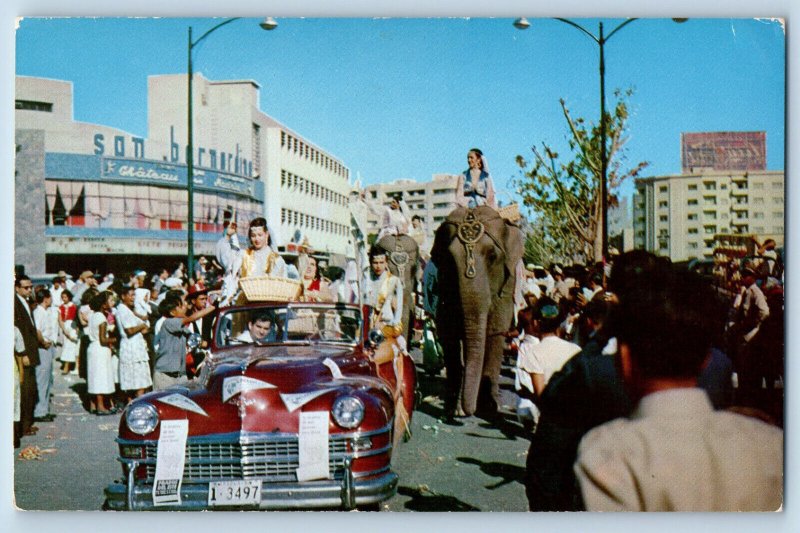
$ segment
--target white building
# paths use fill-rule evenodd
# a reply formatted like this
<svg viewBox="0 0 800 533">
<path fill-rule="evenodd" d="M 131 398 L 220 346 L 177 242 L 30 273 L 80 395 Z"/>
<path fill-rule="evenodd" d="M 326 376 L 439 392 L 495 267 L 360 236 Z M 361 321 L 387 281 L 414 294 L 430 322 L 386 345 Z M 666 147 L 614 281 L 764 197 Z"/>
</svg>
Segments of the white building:
<svg viewBox="0 0 800 533">
<path fill-rule="evenodd" d="M 145 139 L 112 127 L 73 121 L 72 82 L 19 76 L 16 80 L 16 104 L 15 121 L 17 150 L 15 260 L 31 272 L 78 271 L 86 269 L 124 269 L 135 255 L 139 266 L 181 260 L 186 254 L 187 195 L 186 191 L 187 91 L 185 74 L 148 77 L 148 135 Z M 297 233 L 318 250 L 339 254 L 347 252 L 350 222 L 346 199 L 350 190 L 348 169 L 339 159 L 258 110 L 259 87 L 254 81 L 210 81 L 197 74 L 194 81 L 194 195 L 195 255 L 212 254 L 226 217 L 236 217 L 243 237 L 250 219 L 265 215 L 281 246 Z"/>
<path fill-rule="evenodd" d="M 774 238 L 779 247 L 784 243 L 785 191 L 784 171 L 714 171 L 637 179 L 634 200 L 634 233 L 635 247 L 670 257 L 674 261 L 713 257 L 716 234 L 754 234 L 761 243 L 768 238 Z"/>
</svg>

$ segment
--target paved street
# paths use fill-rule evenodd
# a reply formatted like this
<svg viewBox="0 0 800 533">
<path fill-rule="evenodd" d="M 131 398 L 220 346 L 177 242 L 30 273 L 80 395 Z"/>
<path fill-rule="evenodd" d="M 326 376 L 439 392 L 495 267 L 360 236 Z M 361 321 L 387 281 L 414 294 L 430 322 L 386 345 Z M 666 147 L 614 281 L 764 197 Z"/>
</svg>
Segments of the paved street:
<svg viewBox="0 0 800 533">
<path fill-rule="evenodd" d="M 383 511 L 525 511 L 527 507 L 522 481 L 528 442 L 509 409 L 504 409 L 505 416 L 500 429 L 479 418 L 464 419 L 463 425 L 448 425 L 440 421 L 442 405 L 437 396 L 444 378 L 427 376 L 420 370 L 419 379 L 423 400 L 414 415 L 412 424 L 413 436 L 409 442 L 400 445 L 393 460 L 400 477 L 398 494 L 382 506 Z M 120 464 L 115 460 L 117 449 L 114 441 L 120 415 L 99 417 L 88 413 L 81 404 L 80 395 L 85 392 L 85 382 L 77 376 L 56 374 L 52 409 L 58 416 L 53 423 L 38 423 L 40 430 L 36 436 L 23 438 L 22 447 L 14 451 L 15 505 L 24 510 L 98 510 L 102 507 L 104 486 L 121 475 Z M 513 406 L 514 397 L 507 368 L 503 380 L 503 403 Z M 38 458 L 22 459 L 19 454 L 27 449 L 33 456 Z"/>
</svg>

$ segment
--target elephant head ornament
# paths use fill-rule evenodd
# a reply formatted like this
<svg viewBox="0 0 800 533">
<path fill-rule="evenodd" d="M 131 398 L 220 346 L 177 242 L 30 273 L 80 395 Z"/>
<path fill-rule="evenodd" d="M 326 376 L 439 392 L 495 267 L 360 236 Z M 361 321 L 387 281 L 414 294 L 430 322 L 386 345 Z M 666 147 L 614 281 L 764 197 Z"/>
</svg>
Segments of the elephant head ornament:
<svg viewBox="0 0 800 533">
<path fill-rule="evenodd" d="M 516 267 L 522 256 L 522 233 L 516 225 L 505 220 L 493 208 L 483 206 L 472 209 L 456 208 L 437 230 L 431 256 L 438 269 L 439 307 L 437 311 L 437 327 L 444 352 L 447 371 L 447 409 L 457 415 L 471 415 L 475 413 L 481 396 L 481 410 L 495 412 L 499 395 L 499 376 L 506 333 L 512 324 L 514 309 L 513 297 L 516 281 Z"/>
</svg>

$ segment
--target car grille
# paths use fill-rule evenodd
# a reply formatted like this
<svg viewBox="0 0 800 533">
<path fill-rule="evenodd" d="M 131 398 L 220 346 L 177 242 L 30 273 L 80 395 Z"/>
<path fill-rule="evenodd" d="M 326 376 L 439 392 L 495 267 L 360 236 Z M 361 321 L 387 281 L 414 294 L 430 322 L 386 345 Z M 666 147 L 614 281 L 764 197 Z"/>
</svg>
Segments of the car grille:
<svg viewBox="0 0 800 533">
<path fill-rule="evenodd" d="M 242 442 L 187 442 L 183 482 L 205 482 L 232 479 L 260 478 L 265 482 L 276 482 L 297 481 L 296 470 L 299 465 L 298 439 L 296 435 L 288 435 L 259 437 Z M 345 458 L 352 455 L 350 445 L 352 437 L 332 437 L 329 441 L 329 467 L 333 478 L 342 478 Z M 157 453 L 157 443 L 146 445 L 146 475 L 147 481 L 152 482 L 155 476 Z"/>
</svg>

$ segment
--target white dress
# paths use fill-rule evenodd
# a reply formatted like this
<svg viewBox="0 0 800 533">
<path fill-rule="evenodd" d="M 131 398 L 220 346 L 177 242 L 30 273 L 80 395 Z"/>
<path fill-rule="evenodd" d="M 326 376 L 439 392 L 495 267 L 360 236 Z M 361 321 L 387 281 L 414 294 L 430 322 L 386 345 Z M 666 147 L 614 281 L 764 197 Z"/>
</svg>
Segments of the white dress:
<svg viewBox="0 0 800 533">
<path fill-rule="evenodd" d="M 120 336 L 119 363 L 119 381 L 121 390 L 135 390 L 147 388 L 153 384 L 150 372 L 149 357 L 146 342 L 141 331 L 129 337 L 125 334 L 125 329 L 141 325 L 145 323 L 137 316 L 125 304 L 120 304 L 117 308 L 116 318 Z"/>
<path fill-rule="evenodd" d="M 64 320 L 64 328 L 69 335 L 70 336 L 63 336 L 63 345 L 59 361 L 71 363 L 76 362 L 79 350 L 79 334 L 73 327 L 73 319 Z M 69 340 L 71 338 L 76 339 L 76 341 Z M 77 314 L 78 309 L 75 309 L 75 314 Z M 71 306 L 75 305 L 70 302 Z"/>
<path fill-rule="evenodd" d="M 105 315 L 100 312 L 94 312 L 90 317 L 88 322 L 87 331 L 90 341 L 87 352 L 87 386 L 89 394 L 110 394 L 115 392 L 115 382 L 112 361 L 112 353 L 110 348 L 100 344 L 99 331 L 100 325 L 107 322 Z"/>
</svg>

